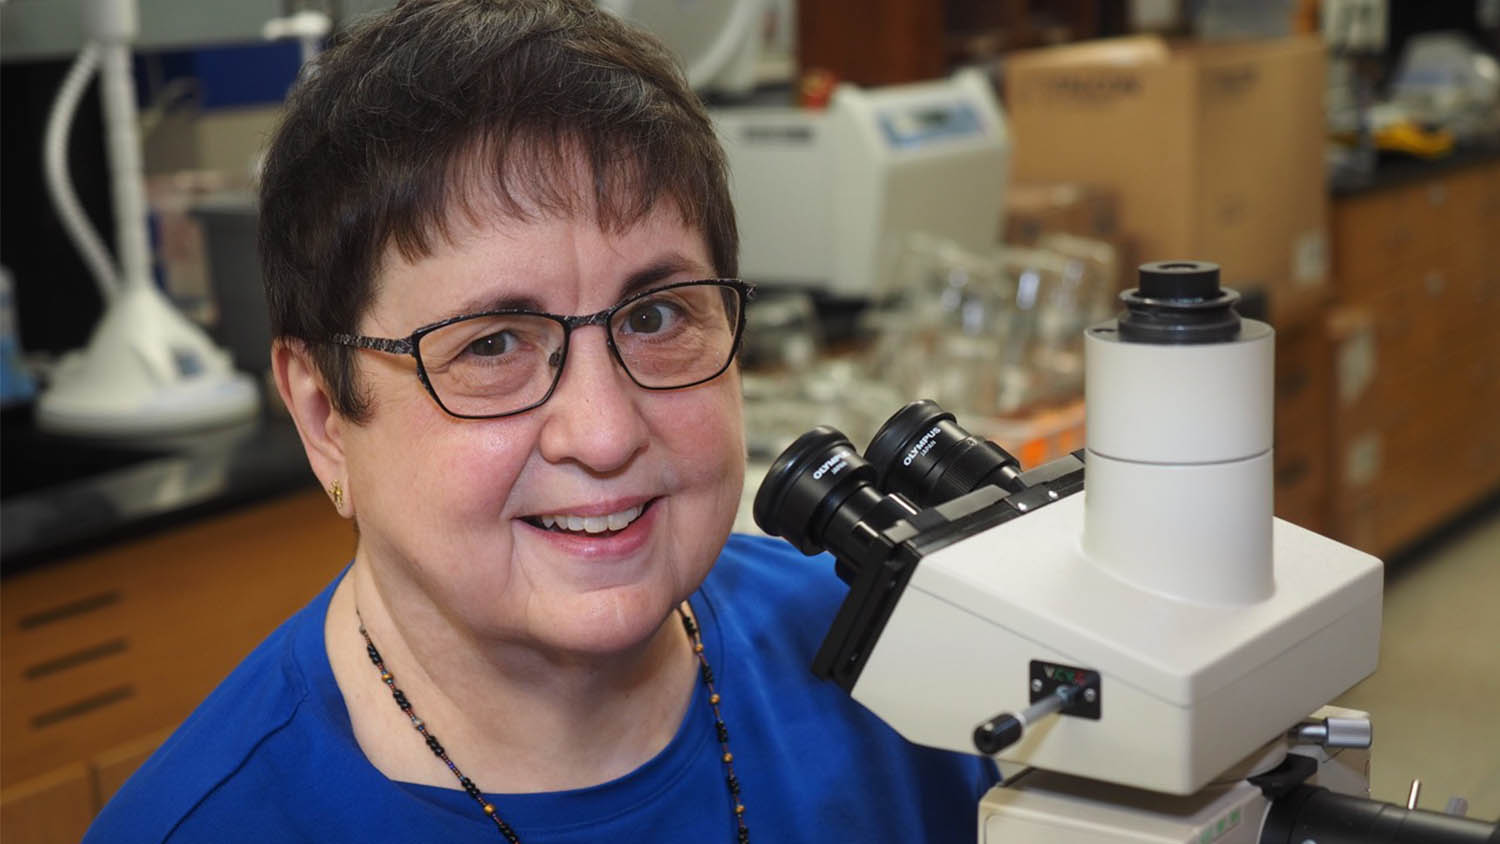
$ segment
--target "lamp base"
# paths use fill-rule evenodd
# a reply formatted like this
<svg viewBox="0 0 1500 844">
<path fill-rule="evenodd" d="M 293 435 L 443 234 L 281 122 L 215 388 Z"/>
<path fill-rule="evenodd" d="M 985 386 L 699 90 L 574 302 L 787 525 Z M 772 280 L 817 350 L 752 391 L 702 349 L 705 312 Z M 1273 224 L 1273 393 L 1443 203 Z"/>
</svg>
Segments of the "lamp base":
<svg viewBox="0 0 1500 844">
<path fill-rule="evenodd" d="M 109 438 L 132 438 L 164 435 L 224 426 L 248 419 L 259 410 L 259 394 L 251 376 L 233 369 L 229 356 L 182 315 L 152 285 L 127 285 L 107 308 L 87 347 L 64 358 L 37 403 L 38 428 L 57 434 Z"/>
</svg>

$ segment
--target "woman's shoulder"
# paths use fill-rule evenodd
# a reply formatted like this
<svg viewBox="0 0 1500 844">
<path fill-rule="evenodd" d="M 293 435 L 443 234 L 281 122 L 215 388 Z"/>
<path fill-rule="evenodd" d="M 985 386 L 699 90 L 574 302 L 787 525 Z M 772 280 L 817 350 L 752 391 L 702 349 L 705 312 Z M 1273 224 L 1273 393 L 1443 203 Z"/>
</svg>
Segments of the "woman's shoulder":
<svg viewBox="0 0 1500 844">
<path fill-rule="evenodd" d="M 782 539 L 733 533 L 704 584 L 703 593 L 714 618 L 739 645 L 748 646 L 767 660 L 789 661 L 803 667 L 810 661 L 849 590 L 835 575 L 832 555 L 806 556 Z"/>
<path fill-rule="evenodd" d="M 847 592 L 847 586 L 834 575 L 834 558 L 826 553 L 810 556 L 804 555 L 784 539 L 737 533 L 731 535 L 710 575 L 710 580 L 716 588 L 735 593 L 750 592 L 760 597 L 757 604 L 789 607 L 795 610 L 836 607 Z"/>
<path fill-rule="evenodd" d="M 306 655 L 312 647 L 321 647 L 321 620 L 327 609 L 328 590 L 277 628 L 236 667 L 114 795 L 93 824 L 85 841 L 157 842 L 172 840 L 186 821 L 216 804 L 222 795 L 236 790 L 239 782 L 260 778 L 273 783 L 275 776 L 261 777 L 261 768 L 269 755 L 275 755 L 279 736 L 293 724 L 316 689 L 316 678 L 309 678 Z M 277 799 L 277 794 L 263 794 L 259 799 Z M 291 743 L 306 743 L 306 737 L 291 739 Z"/>
</svg>

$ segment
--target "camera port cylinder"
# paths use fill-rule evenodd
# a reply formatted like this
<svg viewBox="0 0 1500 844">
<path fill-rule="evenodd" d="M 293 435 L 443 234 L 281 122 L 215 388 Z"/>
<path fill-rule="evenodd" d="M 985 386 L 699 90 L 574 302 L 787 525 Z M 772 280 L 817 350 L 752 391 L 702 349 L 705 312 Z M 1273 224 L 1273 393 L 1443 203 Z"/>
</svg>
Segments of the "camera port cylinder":
<svg viewBox="0 0 1500 844">
<path fill-rule="evenodd" d="M 1173 261 L 1142 266 L 1140 288 L 1121 295 L 1128 312 L 1086 331 L 1086 437 L 1088 470 L 1083 547 L 1091 560 L 1139 588 L 1196 603 L 1242 605 L 1262 601 L 1272 594 L 1272 435 L 1274 332 L 1264 323 L 1240 319 L 1231 308 L 1237 296 L 1219 289 L 1217 266 L 1203 262 Z"/>
</svg>

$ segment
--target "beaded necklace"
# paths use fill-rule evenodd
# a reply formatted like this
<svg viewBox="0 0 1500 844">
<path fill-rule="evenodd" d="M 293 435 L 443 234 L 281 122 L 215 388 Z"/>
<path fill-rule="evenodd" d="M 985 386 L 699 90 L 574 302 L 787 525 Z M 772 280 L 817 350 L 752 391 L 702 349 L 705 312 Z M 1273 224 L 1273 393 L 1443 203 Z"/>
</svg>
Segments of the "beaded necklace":
<svg viewBox="0 0 1500 844">
<path fill-rule="evenodd" d="M 391 691 L 395 701 L 437 758 L 445 764 L 469 795 L 495 824 L 499 832 L 509 844 L 519 844 L 519 839 L 514 831 L 500 816 L 494 806 L 484 798 L 482 790 L 459 769 L 436 737 L 416 715 L 411 704 L 395 682 L 394 675 L 387 669 L 379 652 L 367 631 L 356 606 L 356 616 L 359 621 L 359 632 L 366 642 L 368 655 L 380 674 L 381 679 Z M 749 834 L 744 817 L 745 807 L 740 798 L 741 788 L 733 766 L 733 756 L 728 745 L 728 731 L 720 710 L 721 697 L 715 690 L 713 672 L 706 658 L 700 634 L 691 617 L 679 606 L 677 611 L 699 664 L 700 677 L 708 693 L 715 724 L 715 730 L 722 754 L 720 758 L 726 775 L 725 782 L 731 798 L 733 818 L 737 832 L 736 844 L 749 844 Z"/>
</svg>

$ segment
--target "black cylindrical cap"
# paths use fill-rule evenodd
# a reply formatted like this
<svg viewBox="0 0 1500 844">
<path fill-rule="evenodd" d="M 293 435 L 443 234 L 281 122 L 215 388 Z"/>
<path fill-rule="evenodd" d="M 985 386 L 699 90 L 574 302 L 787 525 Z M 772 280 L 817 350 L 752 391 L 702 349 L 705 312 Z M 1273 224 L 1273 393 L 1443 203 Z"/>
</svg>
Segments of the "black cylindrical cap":
<svg viewBox="0 0 1500 844">
<path fill-rule="evenodd" d="M 1162 261 L 1143 264 L 1138 268 L 1138 291 L 1142 297 L 1160 300 L 1204 300 L 1217 298 L 1221 294 L 1219 265 L 1210 262 L 1196 261 Z"/>
<path fill-rule="evenodd" d="M 1196 344 L 1229 342 L 1239 335 L 1240 317 L 1233 307 L 1239 299 L 1237 291 L 1221 288 L 1219 265 L 1210 262 L 1178 260 L 1142 264 L 1138 271 L 1138 288 L 1119 295 L 1127 310 L 1118 320 L 1120 338 L 1126 341 L 1157 344 Z"/>
</svg>

